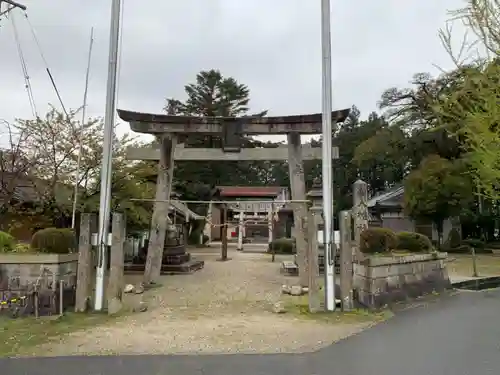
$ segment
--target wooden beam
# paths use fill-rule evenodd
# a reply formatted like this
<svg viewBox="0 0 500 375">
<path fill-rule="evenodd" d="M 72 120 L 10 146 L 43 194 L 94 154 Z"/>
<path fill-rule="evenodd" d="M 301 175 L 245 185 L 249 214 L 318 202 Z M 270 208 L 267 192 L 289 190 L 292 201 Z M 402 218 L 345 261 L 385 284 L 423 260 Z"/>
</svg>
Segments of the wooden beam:
<svg viewBox="0 0 500 375">
<path fill-rule="evenodd" d="M 288 151 L 287 146 L 274 148 L 244 148 L 238 153 L 224 153 L 223 150 L 214 148 L 185 148 L 179 145 L 175 148 L 174 159 L 177 161 L 204 161 L 208 160 L 215 161 L 261 161 L 284 160 L 288 160 Z M 143 147 L 143 148 L 129 147 L 126 153 L 127 160 L 159 160 L 160 154 L 159 149 Z M 317 160 L 321 159 L 321 147 L 302 146 L 302 160 Z M 333 159 L 338 159 L 339 155 L 339 148 L 333 147 Z"/>
<path fill-rule="evenodd" d="M 252 117 L 244 117 L 240 118 L 228 117 L 207 117 L 177 116 L 158 114 L 141 113 L 122 110 L 118 110 L 119 117 L 130 124 L 131 129 L 135 132 L 151 134 L 166 133 L 189 134 L 189 133 L 210 134 L 223 134 L 225 124 L 241 122 L 241 135 L 278 134 L 298 133 L 301 134 L 320 134 L 322 131 L 322 113 L 302 115 L 284 116 Z M 344 122 L 349 114 L 350 109 L 343 109 L 332 112 L 332 122 Z"/>
</svg>

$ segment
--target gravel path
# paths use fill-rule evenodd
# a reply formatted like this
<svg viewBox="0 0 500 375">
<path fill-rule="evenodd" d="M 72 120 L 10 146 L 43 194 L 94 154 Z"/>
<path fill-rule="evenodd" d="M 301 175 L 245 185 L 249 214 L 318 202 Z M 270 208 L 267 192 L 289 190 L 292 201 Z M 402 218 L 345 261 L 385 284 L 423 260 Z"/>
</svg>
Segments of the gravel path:
<svg viewBox="0 0 500 375">
<path fill-rule="evenodd" d="M 111 325 L 74 333 L 42 347 L 38 354 L 49 356 L 83 354 L 149 354 L 254 353 L 305 352 L 315 350 L 358 332 L 367 327 L 370 323 L 335 324 L 295 318 L 287 314 L 275 314 L 271 312 L 272 305 L 281 298 L 280 293 L 281 286 L 292 281 L 279 274 L 280 262 L 271 263 L 268 255 L 230 252 L 230 262 L 217 262 L 218 250 L 214 249 L 193 255 L 206 261 L 204 269 L 191 275 L 165 276 L 161 279 L 162 287 L 149 291 L 145 297 L 150 307 L 147 312 L 132 315 L 115 322 Z"/>
</svg>

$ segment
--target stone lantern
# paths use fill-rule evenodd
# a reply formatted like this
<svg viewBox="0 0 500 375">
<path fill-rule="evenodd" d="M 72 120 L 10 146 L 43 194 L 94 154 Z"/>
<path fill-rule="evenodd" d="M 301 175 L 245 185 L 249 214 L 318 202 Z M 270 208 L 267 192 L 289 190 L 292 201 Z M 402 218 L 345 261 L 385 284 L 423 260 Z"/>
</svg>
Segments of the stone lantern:
<svg viewBox="0 0 500 375">
<path fill-rule="evenodd" d="M 322 216 L 323 200 L 323 196 L 321 180 L 319 178 L 315 178 L 311 189 L 306 195 L 307 199 L 312 202 L 312 209 L 315 210 L 320 217 L 319 221 L 320 225 L 319 230 L 322 230 L 323 220 Z"/>
</svg>

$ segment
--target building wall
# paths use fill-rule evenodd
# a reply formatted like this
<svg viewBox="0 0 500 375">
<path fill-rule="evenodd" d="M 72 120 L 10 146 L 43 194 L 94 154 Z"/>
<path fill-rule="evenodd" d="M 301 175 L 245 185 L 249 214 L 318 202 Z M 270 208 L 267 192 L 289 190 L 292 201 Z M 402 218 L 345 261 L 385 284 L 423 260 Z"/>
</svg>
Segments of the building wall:
<svg viewBox="0 0 500 375">
<path fill-rule="evenodd" d="M 413 220 L 401 213 L 385 213 L 381 215 L 382 223 L 382 227 L 391 229 L 396 232 L 408 231 L 411 232 L 415 231 L 415 226 Z"/>
</svg>

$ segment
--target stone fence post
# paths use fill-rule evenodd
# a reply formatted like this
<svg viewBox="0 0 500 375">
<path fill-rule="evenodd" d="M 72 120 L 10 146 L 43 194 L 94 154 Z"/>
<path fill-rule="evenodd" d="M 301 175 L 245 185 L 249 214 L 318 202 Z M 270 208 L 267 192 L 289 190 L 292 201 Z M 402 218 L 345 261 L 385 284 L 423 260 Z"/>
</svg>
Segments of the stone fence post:
<svg viewBox="0 0 500 375">
<path fill-rule="evenodd" d="M 368 198 L 368 188 L 367 183 L 361 180 L 357 180 L 353 185 L 353 204 L 352 213 L 354 225 L 354 257 L 355 261 L 362 259 L 362 255 L 360 252 L 360 236 L 363 231 L 368 228 L 368 220 L 369 216 L 367 204 Z"/>
</svg>

